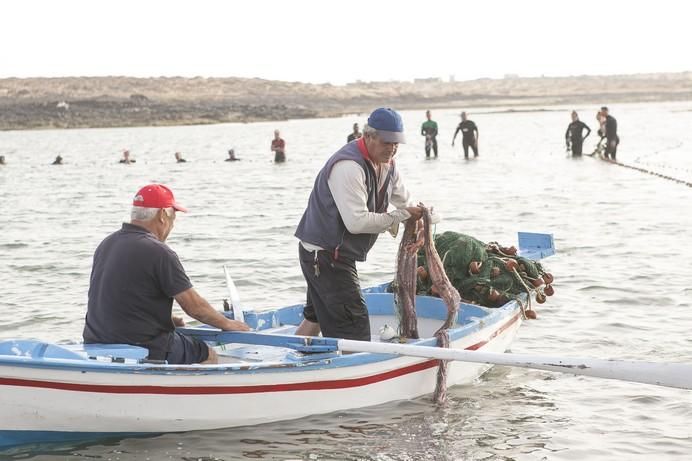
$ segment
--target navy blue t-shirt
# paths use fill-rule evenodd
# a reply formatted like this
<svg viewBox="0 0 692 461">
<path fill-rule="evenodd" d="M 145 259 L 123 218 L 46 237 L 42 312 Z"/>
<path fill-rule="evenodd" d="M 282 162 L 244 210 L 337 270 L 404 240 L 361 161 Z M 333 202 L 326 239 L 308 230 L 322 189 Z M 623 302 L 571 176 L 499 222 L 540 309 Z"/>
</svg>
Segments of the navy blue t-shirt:
<svg viewBox="0 0 692 461">
<path fill-rule="evenodd" d="M 88 308 L 83 335 L 84 343 L 117 343 L 137 345 L 149 348 L 149 359 L 162 360 L 170 349 L 174 327 L 171 319 L 173 297 L 193 287 L 175 252 L 144 228 L 125 222 L 120 230 L 110 235 L 100 243 L 94 255 L 88 298 Z"/>
</svg>

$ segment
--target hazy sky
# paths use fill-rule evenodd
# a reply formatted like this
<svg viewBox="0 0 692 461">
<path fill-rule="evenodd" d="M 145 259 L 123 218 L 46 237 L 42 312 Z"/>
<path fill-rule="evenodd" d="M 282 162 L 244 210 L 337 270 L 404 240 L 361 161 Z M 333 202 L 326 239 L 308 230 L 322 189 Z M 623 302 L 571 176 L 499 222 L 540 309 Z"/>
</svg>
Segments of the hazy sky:
<svg viewBox="0 0 692 461">
<path fill-rule="evenodd" d="M 471 0 L 381 0 L 319 0 L 312 1 L 290 0 L 193 0 L 11 0 L 0 3 L 0 77 L 125 75 L 132 76 L 238 76 L 294 81 L 343 83 L 358 80 L 406 80 L 430 76 L 461 80 L 517 74 L 523 76 L 692 71 L 690 9 L 689 2 L 662 0 L 642 2 L 611 0 L 535 1 Z"/>
</svg>

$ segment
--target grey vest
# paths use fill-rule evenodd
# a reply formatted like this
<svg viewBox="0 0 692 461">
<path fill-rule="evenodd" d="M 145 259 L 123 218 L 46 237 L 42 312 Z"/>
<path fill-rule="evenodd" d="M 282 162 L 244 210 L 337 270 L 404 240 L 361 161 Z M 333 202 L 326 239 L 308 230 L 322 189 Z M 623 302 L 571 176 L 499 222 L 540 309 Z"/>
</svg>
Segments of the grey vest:
<svg viewBox="0 0 692 461">
<path fill-rule="evenodd" d="M 329 175 L 333 167 L 338 161 L 347 160 L 356 161 L 363 169 L 365 173 L 367 194 L 367 207 L 370 212 L 386 213 L 389 203 L 391 179 L 395 171 L 394 163 L 390 168 L 378 198 L 377 189 L 377 179 L 373 165 L 363 157 L 356 141 L 347 144 L 329 158 L 325 165 L 318 174 L 305 211 L 295 233 L 296 237 L 305 242 L 319 246 L 331 252 L 338 260 L 339 256 L 365 262 L 367 254 L 376 241 L 379 234 L 352 234 L 346 228 L 338 210 L 328 184 Z"/>
</svg>

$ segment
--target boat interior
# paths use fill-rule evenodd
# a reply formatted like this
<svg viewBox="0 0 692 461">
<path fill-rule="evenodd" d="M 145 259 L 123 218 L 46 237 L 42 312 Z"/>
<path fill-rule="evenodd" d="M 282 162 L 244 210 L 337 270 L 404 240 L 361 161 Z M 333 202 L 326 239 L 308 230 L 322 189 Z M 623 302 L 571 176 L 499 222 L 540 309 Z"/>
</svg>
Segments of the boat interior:
<svg viewBox="0 0 692 461">
<path fill-rule="evenodd" d="M 335 345 L 311 343 L 307 345 L 298 341 L 304 337 L 293 336 L 302 319 L 302 304 L 260 312 L 244 310 L 245 321 L 255 329 L 254 333 L 226 332 L 229 340 L 199 336 L 214 346 L 222 364 L 256 364 L 262 362 L 298 362 L 336 355 Z M 55 344 L 29 339 L 22 340 L 15 339 L 0 341 L 0 356 L 18 356 L 40 360 L 74 360 L 115 364 L 162 364 L 146 360 L 148 352 L 146 348 L 121 344 Z M 388 284 L 364 290 L 364 297 L 370 314 L 372 341 L 383 341 L 379 334 L 387 326 L 396 331 L 398 324 L 394 295 L 387 292 Z M 386 341 L 398 341 L 413 344 L 431 341 L 434 333 L 446 319 L 447 309 L 441 299 L 427 296 L 418 296 L 416 303 L 420 340 L 403 340 L 397 337 L 387 337 Z M 476 325 L 495 310 L 474 305 L 461 303 L 457 316 L 456 329 Z M 201 327 L 184 329 L 187 333 L 218 332 L 214 329 Z"/>
</svg>

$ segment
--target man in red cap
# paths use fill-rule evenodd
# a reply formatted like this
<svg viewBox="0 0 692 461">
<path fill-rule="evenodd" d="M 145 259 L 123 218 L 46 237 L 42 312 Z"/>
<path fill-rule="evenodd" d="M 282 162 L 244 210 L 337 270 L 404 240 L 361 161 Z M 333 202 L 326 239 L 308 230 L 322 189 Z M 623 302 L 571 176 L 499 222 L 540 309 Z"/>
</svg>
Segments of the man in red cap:
<svg viewBox="0 0 692 461">
<path fill-rule="evenodd" d="M 177 332 L 174 327 L 185 325 L 181 318 L 172 316 L 172 303 L 174 298 L 188 315 L 206 324 L 225 330 L 248 331 L 249 327 L 245 323 L 228 319 L 212 307 L 192 286 L 175 252 L 166 245 L 165 241 L 173 227 L 177 211 L 187 212 L 187 209 L 177 203 L 171 190 L 161 184 L 151 184 L 140 189 L 134 197 L 130 223 L 123 223 L 123 227 L 102 241 L 94 255 L 88 298 L 88 307 L 83 334 L 85 343 L 115 343 L 130 344 L 148 348 L 150 360 L 166 360 L 169 364 L 217 363 L 217 354 L 203 342 Z"/>
</svg>

